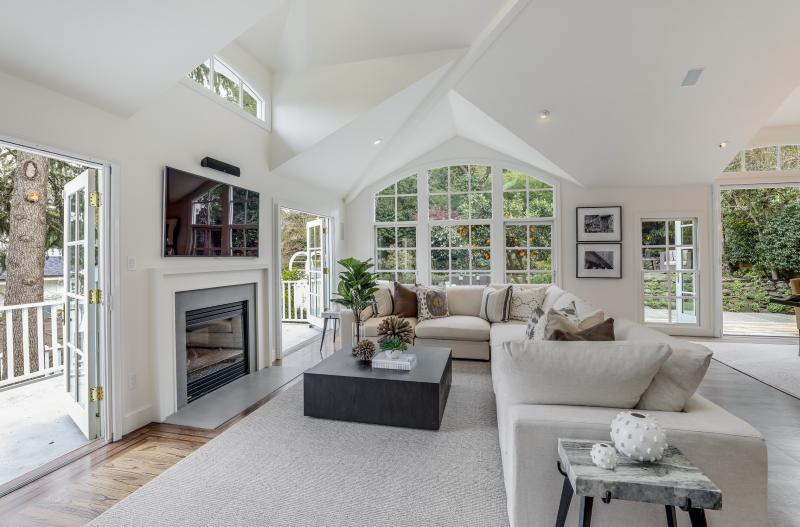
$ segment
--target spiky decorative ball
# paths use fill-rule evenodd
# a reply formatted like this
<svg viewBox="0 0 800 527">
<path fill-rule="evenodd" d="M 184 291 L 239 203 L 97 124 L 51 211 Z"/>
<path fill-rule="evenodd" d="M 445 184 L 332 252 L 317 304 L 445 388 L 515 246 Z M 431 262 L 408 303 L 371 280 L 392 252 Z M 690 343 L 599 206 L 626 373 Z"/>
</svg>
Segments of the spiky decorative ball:
<svg viewBox="0 0 800 527">
<path fill-rule="evenodd" d="M 353 348 L 353 353 L 358 359 L 367 361 L 372 360 L 375 354 L 376 350 L 376 346 L 372 341 L 368 340 L 362 340 Z"/>
<path fill-rule="evenodd" d="M 650 415 L 634 411 L 630 412 L 620 412 L 611 423 L 611 438 L 619 452 L 635 460 L 642 462 L 654 462 L 662 458 L 667 445 L 665 433 L 658 422 Z"/>
<path fill-rule="evenodd" d="M 377 331 L 379 344 L 387 338 L 392 337 L 398 337 L 407 344 L 413 344 L 414 336 L 414 332 L 412 326 L 405 318 L 396 316 L 388 316 L 379 323 Z"/>
<path fill-rule="evenodd" d="M 596 443 L 592 446 L 591 453 L 591 457 L 594 464 L 601 468 L 613 470 L 617 466 L 618 460 L 617 452 L 613 446 L 606 443 Z"/>
</svg>

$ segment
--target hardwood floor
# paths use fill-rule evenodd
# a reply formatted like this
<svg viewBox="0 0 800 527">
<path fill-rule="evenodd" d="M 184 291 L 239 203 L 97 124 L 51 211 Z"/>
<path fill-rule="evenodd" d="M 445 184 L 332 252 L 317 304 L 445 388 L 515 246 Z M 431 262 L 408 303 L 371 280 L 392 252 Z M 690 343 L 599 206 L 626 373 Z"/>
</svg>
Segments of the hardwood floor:
<svg viewBox="0 0 800 527">
<path fill-rule="evenodd" d="M 83 525 L 236 423 L 266 401 L 262 401 L 214 430 L 203 430 L 173 425 L 153 423 L 129 434 L 122 441 L 105 446 L 83 458 L 19 490 L 0 499 L 0 526 L 48 526 L 67 527 Z M 700 389 L 700 393 L 751 423 L 766 436 L 769 448 L 770 478 L 769 501 L 770 527 L 800 527 L 800 461 L 800 442 L 795 431 L 800 424 L 800 401 L 759 382 L 715 361 Z M 285 362 L 311 360 L 314 353 L 319 354 L 319 342 L 308 346 L 308 358 L 302 354 L 288 357 Z M 325 347 L 326 354 L 333 350 L 328 340 Z"/>
<path fill-rule="evenodd" d="M 213 430 L 209 430 L 159 423 L 152 423 L 125 436 L 121 441 L 104 446 L 88 455 L 0 499 L 0 527 L 67 527 L 82 526 L 190 454 L 299 380 L 295 379 L 276 392 Z M 312 365 L 319 360 L 319 342 L 318 340 L 284 358 L 283 364 L 298 365 Z M 329 335 L 323 348 L 326 355 L 334 351 Z"/>
</svg>

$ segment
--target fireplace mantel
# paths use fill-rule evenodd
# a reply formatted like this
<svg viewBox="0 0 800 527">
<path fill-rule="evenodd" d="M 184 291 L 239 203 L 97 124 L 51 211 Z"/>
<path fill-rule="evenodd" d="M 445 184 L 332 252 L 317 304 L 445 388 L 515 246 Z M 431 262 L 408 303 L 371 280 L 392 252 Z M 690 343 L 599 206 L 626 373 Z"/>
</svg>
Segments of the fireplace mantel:
<svg viewBox="0 0 800 527">
<path fill-rule="evenodd" d="M 176 392 L 175 296 L 176 292 L 246 284 L 256 284 L 256 368 L 261 369 L 272 364 L 271 339 L 268 292 L 269 270 L 265 265 L 233 265 L 220 266 L 159 268 L 150 270 L 151 325 L 153 329 L 150 346 L 151 350 L 152 370 L 154 374 L 155 390 L 157 394 L 155 416 L 158 421 L 163 421 L 170 415 L 176 412 L 178 407 Z"/>
</svg>

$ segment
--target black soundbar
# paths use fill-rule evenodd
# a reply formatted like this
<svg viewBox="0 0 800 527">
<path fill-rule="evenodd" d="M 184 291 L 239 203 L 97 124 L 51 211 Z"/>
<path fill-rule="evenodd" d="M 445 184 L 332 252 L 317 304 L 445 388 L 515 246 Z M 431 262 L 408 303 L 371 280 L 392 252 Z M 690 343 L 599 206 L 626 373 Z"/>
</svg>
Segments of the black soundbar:
<svg viewBox="0 0 800 527">
<path fill-rule="evenodd" d="M 208 157 L 204 157 L 201 161 L 201 166 L 209 168 L 216 170 L 235 176 L 240 177 L 240 168 L 236 166 L 227 163 Z"/>
</svg>

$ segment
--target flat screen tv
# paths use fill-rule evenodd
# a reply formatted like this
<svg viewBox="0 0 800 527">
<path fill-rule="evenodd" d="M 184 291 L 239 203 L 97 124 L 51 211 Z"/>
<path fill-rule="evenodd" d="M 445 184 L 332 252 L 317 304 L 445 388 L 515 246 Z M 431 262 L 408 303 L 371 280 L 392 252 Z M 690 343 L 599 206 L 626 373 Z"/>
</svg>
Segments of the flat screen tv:
<svg viewBox="0 0 800 527">
<path fill-rule="evenodd" d="M 204 257 L 254 257 L 259 255 L 259 193 L 169 167 L 165 167 L 164 177 L 164 202 L 163 253 L 165 257 L 193 256 Z"/>
</svg>

